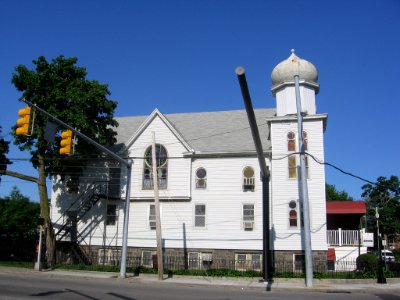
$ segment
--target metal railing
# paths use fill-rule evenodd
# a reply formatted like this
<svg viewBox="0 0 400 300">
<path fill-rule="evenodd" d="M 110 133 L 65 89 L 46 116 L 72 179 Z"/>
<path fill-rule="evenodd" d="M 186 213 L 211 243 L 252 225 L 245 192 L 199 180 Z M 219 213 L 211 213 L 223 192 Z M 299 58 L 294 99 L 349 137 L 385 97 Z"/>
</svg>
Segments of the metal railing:
<svg viewBox="0 0 400 300">
<path fill-rule="evenodd" d="M 55 234 L 59 241 L 70 231 L 73 222 L 78 222 L 93 206 L 100 198 L 102 196 L 107 196 L 108 185 L 108 181 L 97 181 L 92 183 L 86 188 L 85 192 L 79 195 L 74 202 L 72 202 L 68 208 L 64 210 L 64 211 L 57 221 L 53 222 L 54 225 L 62 224 Z M 76 215 L 73 217 L 74 212 Z"/>
</svg>

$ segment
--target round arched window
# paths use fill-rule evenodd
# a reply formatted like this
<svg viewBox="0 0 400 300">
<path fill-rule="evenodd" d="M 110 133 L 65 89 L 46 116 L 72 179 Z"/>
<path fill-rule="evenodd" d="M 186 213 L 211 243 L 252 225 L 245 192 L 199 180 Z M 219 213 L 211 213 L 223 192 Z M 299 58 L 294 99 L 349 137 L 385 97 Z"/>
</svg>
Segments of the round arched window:
<svg viewBox="0 0 400 300">
<path fill-rule="evenodd" d="M 196 170 L 196 188 L 199 189 L 204 189 L 206 188 L 207 180 L 207 173 L 205 168 L 201 167 Z"/>
<path fill-rule="evenodd" d="M 245 167 L 243 171 L 243 175 L 248 178 L 253 177 L 254 177 L 254 171 L 252 167 Z"/>
<path fill-rule="evenodd" d="M 160 189 L 167 189 L 168 167 L 168 157 L 167 152 L 165 147 L 159 144 L 156 144 L 155 147 L 156 164 L 157 172 L 158 185 Z M 143 182 L 143 189 L 153 189 L 153 171 L 152 146 L 149 146 L 146 150 L 144 156 Z"/>
<path fill-rule="evenodd" d="M 292 227 L 297 227 L 298 223 L 298 218 L 297 205 L 296 201 L 293 200 L 289 202 L 289 226 Z"/>
<path fill-rule="evenodd" d="M 203 179 L 206 178 L 206 170 L 203 168 L 199 168 L 198 170 L 197 168 L 196 174 L 197 178 Z"/>
<path fill-rule="evenodd" d="M 160 145 L 161 144 L 156 144 L 155 151 L 156 149 L 156 165 L 157 167 L 161 167 L 165 165 L 167 161 L 167 152 L 164 146 Z M 148 166 L 152 166 L 152 146 L 151 146 L 149 147 L 148 147 L 145 153 L 145 161 Z"/>
<path fill-rule="evenodd" d="M 243 191 L 254 191 L 255 187 L 255 183 L 254 174 L 255 176 L 254 170 L 252 167 L 248 166 L 243 169 Z"/>
</svg>

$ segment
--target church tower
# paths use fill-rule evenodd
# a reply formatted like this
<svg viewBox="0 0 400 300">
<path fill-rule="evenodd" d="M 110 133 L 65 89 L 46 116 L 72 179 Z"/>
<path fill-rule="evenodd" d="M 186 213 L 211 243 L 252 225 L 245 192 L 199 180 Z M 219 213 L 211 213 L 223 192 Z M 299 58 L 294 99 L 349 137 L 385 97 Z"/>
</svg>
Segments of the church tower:
<svg viewBox="0 0 400 300">
<path fill-rule="evenodd" d="M 326 114 L 317 114 L 316 103 L 316 96 L 319 92 L 318 71 L 313 64 L 297 56 L 292 49 L 291 55 L 285 60 L 279 63 L 273 70 L 271 76 L 272 84 L 271 91 L 276 100 L 276 116 L 268 119 L 272 151 L 270 160 L 271 170 L 271 210 L 272 230 L 274 234 L 273 248 L 275 255 L 275 261 L 283 260 L 287 261 L 293 260 L 294 264 L 303 261 L 304 255 L 302 201 L 303 201 L 299 187 L 300 179 L 300 159 L 299 155 L 297 114 L 295 84 L 294 76 L 298 75 L 303 119 L 303 134 L 306 157 L 306 162 L 308 193 L 308 200 L 310 213 L 311 245 L 314 262 L 326 263 L 326 253 L 327 249 L 326 234 L 325 172 L 324 165 L 320 163 L 324 161 L 324 134 L 327 116 Z"/>
</svg>

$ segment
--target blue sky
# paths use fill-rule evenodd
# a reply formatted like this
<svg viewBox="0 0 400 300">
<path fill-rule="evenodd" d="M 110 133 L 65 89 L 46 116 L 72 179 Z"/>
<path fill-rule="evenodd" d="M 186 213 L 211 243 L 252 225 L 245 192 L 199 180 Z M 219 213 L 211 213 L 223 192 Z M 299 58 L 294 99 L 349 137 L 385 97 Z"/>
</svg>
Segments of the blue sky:
<svg viewBox="0 0 400 300">
<path fill-rule="evenodd" d="M 295 48 L 297 55 L 312 62 L 319 71 L 320 92 L 317 97 L 317 109 L 319 113 L 329 113 L 328 124 L 325 136 L 325 160 L 349 172 L 373 181 L 379 176 L 399 175 L 400 163 L 397 155 L 400 144 L 398 137 L 398 113 L 400 109 L 399 73 L 400 69 L 400 0 L 364 1 L 255 1 L 222 0 L 140 1 L 28 1 L 13 0 L 0 2 L 0 122 L 5 140 L 13 140 L 8 133 L 17 119 L 17 111 L 24 105 L 17 100 L 21 95 L 10 82 L 15 67 L 20 64 L 33 68 L 32 61 L 42 54 L 49 60 L 61 54 L 79 59 L 78 64 L 87 68 L 88 77 L 110 85 L 111 99 L 119 101 L 115 116 L 147 115 L 157 108 L 163 113 L 192 112 L 243 109 L 244 106 L 234 69 L 244 65 L 254 107 L 259 108 L 275 107 L 275 100 L 270 92 L 271 84 L 270 76 L 273 68 L 290 55 L 290 49 Z M 327 181 L 359 200 L 363 182 L 326 166 Z M 11 177 L 3 177 L 0 186 L 0 196 L 8 195 L 14 185 L 33 200 L 38 200 L 37 186 Z M 20 152 L 13 146 L 9 154 L 14 163 L 8 169 L 35 176 L 36 172 L 24 158 L 28 158 L 28 153 Z"/>
</svg>

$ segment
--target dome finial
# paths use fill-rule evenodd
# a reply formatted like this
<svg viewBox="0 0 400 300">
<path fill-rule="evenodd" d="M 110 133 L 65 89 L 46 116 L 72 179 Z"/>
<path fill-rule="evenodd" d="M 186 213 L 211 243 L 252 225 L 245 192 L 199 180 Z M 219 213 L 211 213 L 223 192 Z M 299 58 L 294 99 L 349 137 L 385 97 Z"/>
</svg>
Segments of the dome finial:
<svg viewBox="0 0 400 300">
<path fill-rule="evenodd" d="M 295 49 L 292 48 L 291 51 L 292 54 L 295 54 Z"/>
</svg>

